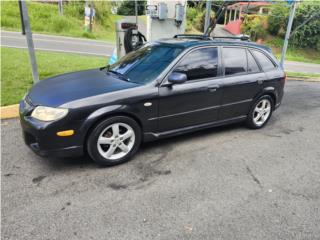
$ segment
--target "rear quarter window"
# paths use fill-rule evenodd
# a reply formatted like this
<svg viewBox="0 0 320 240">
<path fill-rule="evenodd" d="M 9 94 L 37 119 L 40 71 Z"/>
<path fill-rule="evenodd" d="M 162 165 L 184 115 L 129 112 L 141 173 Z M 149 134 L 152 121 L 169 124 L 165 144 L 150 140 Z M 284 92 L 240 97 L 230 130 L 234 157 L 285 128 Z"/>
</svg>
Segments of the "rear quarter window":
<svg viewBox="0 0 320 240">
<path fill-rule="evenodd" d="M 252 51 L 252 52 L 255 57 L 259 63 L 263 70 L 264 71 L 270 71 L 276 68 L 277 66 L 263 53 L 259 51 L 253 50 Z"/>
</svg>

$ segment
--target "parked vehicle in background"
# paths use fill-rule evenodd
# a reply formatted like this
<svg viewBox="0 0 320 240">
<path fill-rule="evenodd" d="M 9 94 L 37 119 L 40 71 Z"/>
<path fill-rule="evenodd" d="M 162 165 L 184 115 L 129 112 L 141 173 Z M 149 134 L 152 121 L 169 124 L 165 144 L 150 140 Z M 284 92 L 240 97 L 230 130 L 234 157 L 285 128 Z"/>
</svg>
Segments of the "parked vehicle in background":
<svg viewBox="0 0 320 240">
<path fill-rule="evenodd" d="M 278 62 L 267 47 L 250 42 L 231 39 L 210 39 L 199 36 L 179 36 L 175 38 L 162 40 L 151 43 L 127 55 L 113 65 L 97 69 L 65 74 L 41 81 L 32 88 L 20 104 L 20 118 L 26 144 L 40 155 L 72 156 L 86 153 L 100 165 L 115 165 L 129 160 L 137 151 L 141 142 L 149 141 L 206 128 L 244 121 L 248 127 L 255 129 L 262 128 L 269 120 L 273 112 L 281 103 L 285 81 L 285 74 Z"/>
</svg>

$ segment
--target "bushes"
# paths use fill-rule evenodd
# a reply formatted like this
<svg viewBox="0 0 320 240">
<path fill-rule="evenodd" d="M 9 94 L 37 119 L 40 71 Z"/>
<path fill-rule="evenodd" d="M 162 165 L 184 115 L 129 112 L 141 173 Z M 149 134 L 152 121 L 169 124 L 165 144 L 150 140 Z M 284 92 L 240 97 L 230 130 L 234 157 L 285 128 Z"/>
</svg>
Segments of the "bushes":
<svg viewBox="0 0 320 240">
<path fill-rule="evenodd" d="M 243 22 L 241 26 L 241 32 L 250 36 L 251 39 L 255 41 L 259 39 L 262 39 L 266 37 L 267 33 L 266 28 L 267 30 L 267 17 L 263 16 L 255 15 L 245 15 L 244 18 Z"/>
<path fill-rule="evenodd" d="M 287 23 L 288 25 L 289 10 L 288 5 L 281 4 L 277 3 L 279 4 L 273 4 L 271 7 L 271 13 L 268 18 L 268 29 L 269 33 L 275 36 L 284 37 L 286 29 Z"/>
<path fill-rule="evenodd" d="M 295 32 L 290 40 L 292 45 L 303 48 L 308 47 L 315 49 L 320 50 L 320 4 L 309 2 L 306 3 L 300 4 L 296 11 L 296 15 L 293 24 L 293 30 L 300 25 L 305 21 L 316 14 L 318 14 L 317 16 L 313 17 L 313 19 L 306 24 L 300 28 Z"/>
<path fill-rule="evenodd" d="M 187 31 L 192 29 L 193 28 L 200 32 L 203 32 L 204 28 L 205 16 L 206 11 L 205 8 L 201 8 L 201 6 L 196 8 L 190 7 L 187 8 Z M 212 10 L 211 14 L 211 18 L 212 20 L 215 16 L 215 14 Z"/>
<path fill-rule="evenodd" d="M 130 16 L 135 15 L 135 1 L 125 0 L 127 1 L 123 1 L 123 2 L 118 9 L 118 10 L 117 14 L 121 15 Z M 138 15 L 143 15 L 145 11 L 145 9 L 146 1 L 140 1 L 142 0 L 138 1 L 137 0 L 138 8 Z"/>
<path fill-rule="evenodd" d="M 319 14 L 309 22 L 300 28 L 294 33 L 290 39 L 289 44 L 296 47 L 305 48 L 307 47 L 320 50 L 320 19 Z M 270 34 L 283 38 L 284 38 L 289 16 L 289 9 L 288 5 L 278 4 L 273 4 L 271 10 L 271 14 L 268 19 L 268 30 Z M 302 24 L 306 20 L 315 14 L 320 12 L 320 4 L 313 2 L 305 2 L 297 5 L 296 13 L 293 24 L 292 31 Z"/>
</svg>

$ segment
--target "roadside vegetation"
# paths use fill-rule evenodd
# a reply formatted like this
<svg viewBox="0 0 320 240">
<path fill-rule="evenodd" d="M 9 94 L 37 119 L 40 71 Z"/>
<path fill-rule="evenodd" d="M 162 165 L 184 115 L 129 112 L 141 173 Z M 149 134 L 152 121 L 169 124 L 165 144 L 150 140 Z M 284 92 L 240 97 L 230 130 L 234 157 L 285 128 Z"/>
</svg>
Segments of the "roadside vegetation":
<svg viewBox="0 0 320 240">
<path fill-rule="evenodd" d="M 111 14 L 111 2 L 105 1 L 93 1 L 93 4 L 96 11 L 96 16 L 92 32 L 84 32 L 84 13 L 85 1 L 70 1 L 63 6 L 63 15 L 59 15 L 57 3 L 52 4 L 46 3 L 32 2 L 28 1 L 27 4 L 32 31 L 36 33 L 41 33 L 77 37 L 82 37 L 94 39 L 100 39 L 115 42 L 115 21 L 123 17 Z M 18 1 L 1 1 L 1 30 L 21 31 L 21 25 L 19 11 Z"/>
<path fill-rule="evenodd" d="M 26 50 L 1 47 L 1 106 L 4 106 L 18 103 L 33 83 L 28 51 Z M 48 52 L 40 51 L 36 51 L 36 55 L 38 67 L 38 71 L 41 79 L 68 72 L 82 70 L 104 66 L 107 64 L 108 59 L 103 57 L 82 56 L 75 54 L 67 54 Z"/>
<path fill-rule="evenodd" d="M 297 78 L 315 79 L 320 80 L 320 74 L 315 73 L 311 73 L 295 72 L 287 72 L 287 75 L 288 77 Z"/>
<path fill-rule="evenodd" d="M 288 50 L 286 56 L 286 60 L 293 61 L 316 63 L 320 64 L 320 10 L 320 1 L 306 1 L 299 4 L 296 11 L 295 19 L 293 25 L 293 30 L 295 29 L 306 21 L 308 22 L 296 30 L 290 39 Z M 280 59 L 286 27 L 288 22 L 289 10 L 288 4 L 284 3 L 277 3 L 270 6 L 271 10 L 269 15 L 265 15 L 253 14 L 243 15 L 244 19 L 241 27 L 242 33 L 249 35 L 253 41 L 265 44 L 271 47 L 276 56 Z M 205 13 L 205 4 L 200 2 L 198 3 L 189 3 L 187 10 L 187 33 L 202 33 L 203 29 Z M 220 19 L 221 24 L 223 20 Z"/>
</svg>

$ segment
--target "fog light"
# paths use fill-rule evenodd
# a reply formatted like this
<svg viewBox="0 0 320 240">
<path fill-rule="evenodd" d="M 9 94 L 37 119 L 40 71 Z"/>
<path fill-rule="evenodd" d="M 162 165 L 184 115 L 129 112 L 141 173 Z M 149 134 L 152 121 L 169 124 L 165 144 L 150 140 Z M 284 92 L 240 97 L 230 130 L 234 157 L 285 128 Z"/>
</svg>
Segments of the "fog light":
<svg viewBox="0 0 320 240">
<path fill-rule="evenodd" d="M 57 136 L 66 137 L 66 136 L 70 136 L 74 135 L 74 130 L 67 130 L 63 131 L 57 132 Z"/>
</svg>

